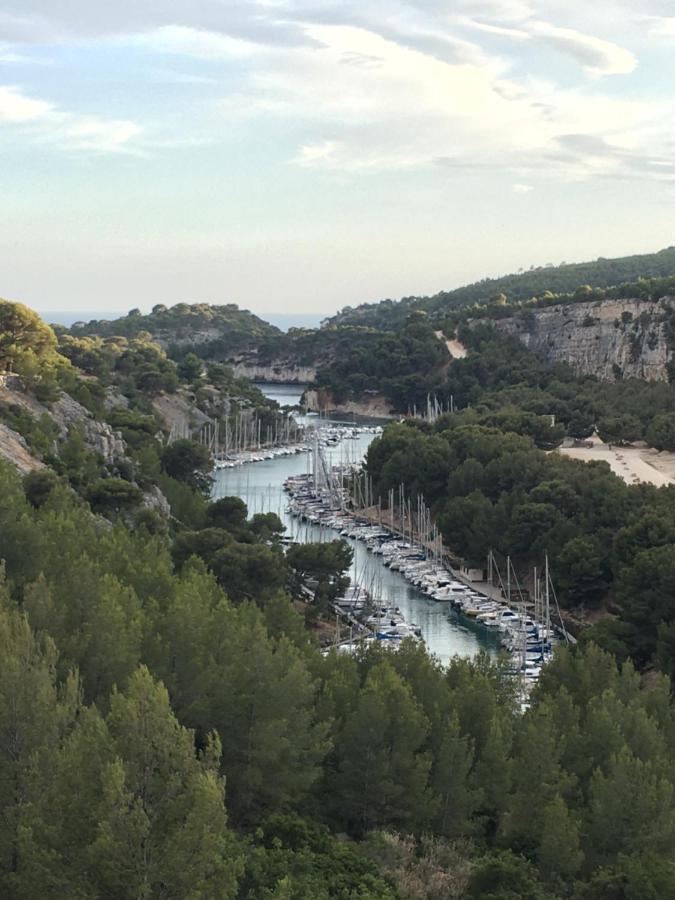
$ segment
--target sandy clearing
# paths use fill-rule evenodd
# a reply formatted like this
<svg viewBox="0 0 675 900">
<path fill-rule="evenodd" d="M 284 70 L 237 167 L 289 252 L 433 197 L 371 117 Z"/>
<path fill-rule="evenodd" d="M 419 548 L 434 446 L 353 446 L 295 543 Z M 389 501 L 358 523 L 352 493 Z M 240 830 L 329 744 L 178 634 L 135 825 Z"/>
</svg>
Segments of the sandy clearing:
<svg viewBox="0 0 675 900">
<path fill-rule="evenodd" d="M 632 446 L 626 447 L 611 447 L 595 438 L 592 447 L 562 447 L 557 451 L 569 457 L 585 461 L 599 460 L 607 462 L 613 471 L 630 484 L 649 483 L 658 487 L 675 484 L 675 454 L 657 451 L 652 448 Z"/>
</svg>

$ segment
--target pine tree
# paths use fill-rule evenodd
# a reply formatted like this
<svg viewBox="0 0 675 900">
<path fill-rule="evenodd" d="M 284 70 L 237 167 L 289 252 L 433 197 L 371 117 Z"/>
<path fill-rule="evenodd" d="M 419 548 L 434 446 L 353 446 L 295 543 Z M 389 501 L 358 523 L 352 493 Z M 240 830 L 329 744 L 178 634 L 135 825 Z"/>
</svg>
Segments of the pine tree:
<svg viewBox="0 0 675 900">
<path fill-rule="evenodd" d="M 10 897 L 19 889 L 26 856 L 23 852 L 28 814 L 48 775 L 52 755 L 58 748 L 61 737 L 72 724 L 79 702 L 79 687 L 76 678 L 69 679 L 63 689 L 58 690 L 55 677 L 56 650 L 51 639 L 37 640 L 32 633 L 25 617 L 13 608 L 4 588 L 0 582 L 0 658 L 2 662 L 0 673 L 0 895 Z"/>
<path fill-rule="evenodd" d="M 557 795 L 544 807 L 537 856 L 542 875 L 546 878 L 561 878 L 566 884 L 579 871 L 584 857 L 580 847 L 579 826 L 560 795 Z"/>
<path fill-rule="evenodd" d="M 121 899 L 158 896 L 180 900 L 225 900 L 234 896 L 239 862 L 226 826 L 223 784 L 212 767 L 214 751 L 209 762 L 195 759 L 193 734 L 179 724 L 171 710 L 166 689 L 154 681 L 147 670 L 143 666 L 131 677 L 126 693 L 114 692 L 107 721 L 117 759 L 105 767 L 99 831 L 91 852 L 101 873 L 103 892 Z"/>
<path fill-rule="evenodd" d="M 437 828 L 443 834 L 453 838 L 469 831 L 471 817 L 480 803 L 482 791 L 473 787 L 469 776 L 473 765 L 473 752 L 471 740 L 461 735 L 457 716 L 453 715 L 448 722 L 441 743 L 440 749 L 434 760 L 432 775 L 432 784 L 438 803 Z"/>
<path fill-rule="evenodd" d="M 217 730 L 223 742 L 223 770 L 228 780 L 228 805 L 238 821 L 255 821 L 262 815 L 281 811 L 292 803 L 296 803 L 307 793 L 319 776 L 321 762 L 328 748 L 326 726 L 317 721 L 314 709 L 316 687 L 297 648 L 285 637 L 276 642 L 268 638 L 260 612 L 253 605 L 247 604 L 237 610 L 237 616 L 218 651 L 218 660 L 207 672 L 211 702 L 204 725 Z"/>
<path fill-rule="evenodd" d="M 335 795 L 339 801 L 341 817 L 355 830 L 364 831 L 384 825 L 410 829 L 424 822 L 428 814 L 430 796 L 427 785 L 431 758 L 424 750 L 429 728 L 428 721 L 412 697 L 410 690 L 395 672 L 390 662 L 383 660 L 372 669 L 368 676 L 354 712 L 347 721 L 337 744 L 338 770 L 335 780 Z"/>
<path fill-rule="evenodd" d="M 598 769 L 593 775 L 590 786 L 588 831 L 589 837 L 589 853 L 595 862 L 603 862 L 613 859 L 619 854 L 649 851 L 672 858 L 675 839 L 675 793 L 672 782 L 663 775 L 658 760 L 645 762 L 636 758 L 625 745 L 609 762 L 607 774 Z"/>
</svg>

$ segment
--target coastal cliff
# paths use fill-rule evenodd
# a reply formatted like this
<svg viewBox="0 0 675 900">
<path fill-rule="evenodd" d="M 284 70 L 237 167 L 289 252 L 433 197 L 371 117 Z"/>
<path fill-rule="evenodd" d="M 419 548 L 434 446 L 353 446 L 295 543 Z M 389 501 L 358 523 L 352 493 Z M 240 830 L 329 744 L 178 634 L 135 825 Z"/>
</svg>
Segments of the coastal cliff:
<svg viewBox="0 0 675 900">
<path fill-rule="evenodd" d="M 567 363 L 579 374 L 592 375 L 603 381 L 611 381 L 622 377 L 656 381 L 668 381 L 668 366 L 674 352 L 669 336 L 669 317 L 672 312 L 673 297 L 655 301 L 632 299 L 614 299 L 521 310 L 512 316 L 495 321 L 495 327 L 504 333 L 515 336 L 530 350 L 552 363 Z"/>
<path fill-rule="evenodd" d="M 304 392 L 302 403 L 309 411 L 318 412 L 334 412 L 371 418 L 380 418 L 384 419 L 395 418 L 390 405 L 381 394 L 369 393 L 361 398 L 336 402 L 330 391 L 323 389 L 311 389 Z"/>
<path fill-rule="evenodd" d="M 231 363 L 231 367 L 236 377 L 244 377 L 255 382 L 261 382 L 285 384 L 312 384 L 316 379 L 316 366 L 302 365 L 286 360 L 273 361 L 265 365 L 252 362 L 247 362 L 236 360 Z"/>
</svg>

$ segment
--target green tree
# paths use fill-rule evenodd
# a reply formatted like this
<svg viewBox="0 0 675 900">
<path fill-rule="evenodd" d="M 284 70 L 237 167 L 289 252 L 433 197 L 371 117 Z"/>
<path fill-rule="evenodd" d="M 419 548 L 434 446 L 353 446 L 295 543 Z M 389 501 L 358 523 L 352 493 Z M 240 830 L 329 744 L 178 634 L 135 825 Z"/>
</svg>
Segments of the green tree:
<svg viewBox="0 0 675 900">
<path fill-rule="evenodd" d="M 636 417 L 629 414 L 603 416 L 598 422 L 597 427 L 599 436 L 604 442 L 612 444 L 628 444 L 641 438 L 643 433 L 643 429 L 640 422 Z"/>
<path fill-rule="evenodd" d="M 429 794 L 427 785 L 431 759 L 424 749 L 429 727 L 428 721 L 414 700 L 409 689 L 396 673 L 388 661 L 383 660 L 370 671 L 354 709 L 337 741 L 338 767 L 334 785 L 336 801 L 339 805 L 339 815 L 354 831 L 361 832 L 384 826 L 412 829 L 425 822 L 429 815 Z"/>
<path fill-rule="evenodd" d="M 208 448 L 194 441 L 186 439 L 179 439 L 168 445 L 162 453 L 161 461 L 162 469 L 169 476 L 185 483 L 196 490 L 202 492 L 207 492 L 211 484 L 210 473 L 212 469 L 212 461 L 210 452 Z"/>
<path fill-rule="evenodd" d="M 675 618 L 675 545 L 669 544 L 639 552 L 631 564 L 622 570 L 617 587 L 617 595 L 623 605 L 623 615 L 627 622 L 635 626 L 631 653 L 640 666 L 645 664 L 653 657 L 658 637 L 658 628 L 661 623 L 671 623 Z"/>
<path fill-rule="evenodd" d="M 190 383 L 196 380 L 202 373 L 203 363 L 195 353 L 188 352 L 178 364 L 178 373 L 181 379 Z"/>
<path fill-rule="evenodd" d="M 217 739 L 211 737 L 207 753 L 201 761 L 195 758 L 193 734 L 179 724 L 171 710 L 166 689 L 153 680 L 146 668 L 141 668 L 131 678 L 126 693 L 113 693 L 107 722 L 116 759 L 104 769 L 102 797 L 97 833 L 92 849 L 102 894 L 121 898 L 153 897 L 182 898 L 233 898 L 236 893 L 236 880 L 240 867 L 232 839 L 227 831 L 223 784 L 214 769 L 221 751 Z"/>
<path fill-rule="evenodd" d="M 555 564 L 556 580 L 564 605 L 577 607 L 585 604 L 598 602 L 607 590 L 611 581 L 611 577 L 607 557 L 602 551 L 599 542 L 593 536 L 573 537 L 562 548 Z"/>
<path fill-rule="evenodd" d="M 240 497 L 223 497 L 208 505 L 206 512 L 207 522 L 213 527 L 235 532 L 242 529 L 246 524 L 248 511 L 245 503 Z"/>
<path fill-rule="evenodd" d="M 247 544 L 231 542 L 215 553 L 211 560 L 210 565 L 229 597 L 234 601 L 253 600 L 262 606 L 285 585 L 287 569 L 283 555 L 277 548 L 271 548 L 261 544 Z"/>
<path fill-rule="evenodd" d="M 575 439 L 580 440 L 590 437 L 593 433 L 595 428 L 595 417 L 591 412 L 577 409 L 573 413 L 568 422 L 567 428 L 567 432 L 569 436 Z"/>
<path fill-rule="evenodd" d="M 0 300 L 0 370 L 6 369 L 11 371 L 26 353 L 32 353 L 39 359 L 48 358 L 54 354 L 57 342 L 54 332 L 35 312 L 22 304 Z"/>
<path fill-rule="evenodd" d="M 107 515 L 123 513 L 131 510 L 139 505 L 142 500 L 142 493 L 136 485 L 121 478 L 110 477 L 98 480 L 89 485 L 86 491 L 86 497 L 94 511 Z"/>
<path fill-rule="evenodd" d="M 666 450 L 671 451 L 675 450 L 675 413 L 665 413 L 654 417 L 646 432 L 646 439 L 649 445 L 659 450 Z"/>
<path fill-rule="evenodd" d="M 478 900 L 544 900 L 545 893 L 537 879 L 535 870 L 527 860 L 508 851 L 501 851 L 489 855 L 479 861 L 470 875 L 466 896 Z"/>
<path fill-rule="evenodd" d="M 29 862 L 22 835 L 28 824 L 26 817 L 32 804 L 39 796 L 40 787 L 47 782 L 52 758 L 62 736 L 75 719 L 79 698 L 77 679 L 71 677 L 60 691 L 55 676 L 56 650 L 51 639 L 37 640 L 32 633 L 26 618 L 13 609 L 4 587 L 0 583 L 0 655 L 3 661 L 0 676 L 0 894 L 9 897 L 14 896 L 14 887 Z"/>
<path fill-rule="evenodd" d="M 628 747 L 624 747 L 611 760 L 606 773 L 598 769 L 593 775 L 590 787 L 588 832 L 589 836 L 588 851 L 597 864 L 613 860 L 619 853 L 652 852 L 656 854 L 672 855 L 672 843 L 675 833 L 674 791 L 672 783 L 660 773 L 658 764 L 651 760 L 645 762 L 632 755 Z"/>
<path fill-rule="evenodd" d="M 560 795 L 556 795 L 546 806 L 543 811 L 542 826 L 537 855 L 542 877 L 547 880 L 561 879 L 564 885 L 576 875 L 582 864 L 584 855 L 580 847 L 580 837 L 578 824 Z"/>
<path fill-rule="evenodd" d="M 472 745 L 470 739 L 461 735 L 458 717 L 454 715 L 447 724 L 439 750 L 434 759 L 431 784 L 438 802 L 438 829 L 442 834 L 452 837 L 456 837 L 470 830 L 472 816 L 480 804 L 482 792 L 472 786 L 470 775 L 474 762 Z"/>
</svg>

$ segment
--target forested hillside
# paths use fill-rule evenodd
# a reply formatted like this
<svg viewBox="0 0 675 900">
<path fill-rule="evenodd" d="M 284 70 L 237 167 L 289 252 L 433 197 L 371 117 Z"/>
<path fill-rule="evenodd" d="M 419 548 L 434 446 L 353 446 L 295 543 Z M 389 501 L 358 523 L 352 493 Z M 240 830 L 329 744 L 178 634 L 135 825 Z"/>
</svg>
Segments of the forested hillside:
<svg viewBox="0 0 675 900">
<path fill-rule="evenodd" d="M 503 304 L 532 299 L 546 292 L 557 294 L 572 294 L 581 284 L 595 288 L 604 288 L 644 278 L 664 278 L 675 274 L 675 246 L 655 253 L 629 256 L 610 259 L 602 258 L 589 262 L 539 267 L 530 270 L 496 278 L 489 278 L 449 291 L 443 291 L 430 297 L 406 297 L 399 301 L 386 300 L 379 303 L 366 303 L 354 308 L 347 307 L 335 316 L 328 319 L 327 323 L 335 325 L 360 325 L 388 329 L 401 327 L 411 312 L 418 310 L 425 311 L 438 318 L 455 309 L 487 303 L 498 296 Z"/>
<path fill-rule="evenodd" d="M 160 343 L 172 358 L 178 358 L 190 349 L 203 359 L 222 361 L 236 353 L 256 345 L 265 339 L 282 334 L 278 329 L 246 310 L 239 309 L 236 304 L 214 305 L 202 303 L 181 303 L 170 307 L 160 304 L 155 305 L 149 314 L 143 316 L 139 309 L 133 309 L 124 317 L 113 320 L 96 320 L 74 323 L 69 332 L 74 336 L 96 336 L 107 338 L 118 336 L 133 338 L 143 331 Z"/>
<path fill-rule="evenodd" d="M 452 662 L 445 671 L 413 643 L 392 655 L 373 650 L 359 658 L 322 656 L 314 647 L 277 578 L 279 550 L 260 547 L 249 591 L 240 596 L 230 585 L 248 542 L 245 519 L 216 504 L 208 517 L 230 536 L 218 559 L 185 554 L 186 537 L 129 530 L 121 518 L 108 528 L 63 482 L 44 486 L 0 466 L 0 557 L 5 560 L 5 583 L 0 589 L 0 808 L 0 889 L 5 897 L 219 898 L 458 898 L 671 897 L 675 895 L 675 795 L 672 776 L 675 717 L 666 676 L 642 680 L 629 663 L 619 670 L 611 656 L 591 647 L 583 653 L 562 650 L 543 675 L 529 711 L 522 716 L 508 679 L 486 660 Z"/>
<path fill-rule="evenodd" d="M 626 486 L 603 467 L 558 459 L 541 451 L 561 438 L 560 426 L 550 424 L 551 407 L 570 433 L 586 434 L 596 419 L 604 430 L 659 427 L 664 439 L 675 432 L 670 385 L 580 380 L 564 367 L 552 369 L 488 325 L 462 335 L 471 353 L 443 369 L 444 383 L 463 409 L 435 421 L 390 426 L 369 453 L 368 468 L 378 492 L 403 479 L 411 496 L 425 492 L 448 542 L 471 558 L 492 543 L 525 567 L 532 553 L 549 550 L 564 604 L 600 605 L 611 591 L 617 612 L 586 633 L 580 647 L 559 649 L 524 708 L 501 660 L 454 660 L 445 668 L 410 640 L 396 654 L 374 647 L 355 656 L 319 652 L 314 624 L 350 565 L 350 553 L 341 542 L 282 549 L 282 524 L 274 514 L 253 515 L 237 497 L 210 501 L 209 450 L 188 439 L 168 441 L 154 402 L 179 395 L 210 410 L 225 397 L 239 408 L 255 407 L 259 392 L 238 382 L 224 365 L 206 367 L 188 353 L 177 364 L 146 336 L 105 338 L 56 335 L 25 307 L 0 302 L 0 363 L 6 390 L 26 401 L 0 408 L 4 428 L 21 429 L 39 465 L 25 475 L 0 461 L 0 895 L 13 900 L 72 898 L 131 900 L 355 900 L 591 900 L 675 897 L 675 708 L 673 704 L 675 512 L 671 490 Z M 410 371 L 384 366 L 367 370 L 373 379 L 418 377 L 431 345 L 445 351 L 423 316 L 414 318 L 393 344 L 376 342 L 359 359 L 364 367 L 404 348 Z M 123 455 L 106 459 L 92 447 L 91 434 L 117 430 Z M 89 415 L 62 433 L 57 415 L 67 395 Z M 169 502 L 149 510 L 142 497 L 154 489 Z M 314 600 L 299 603 L 298 592 L 310 577 Z M 345 379 L 358 356 L 343 360 Z"/>
<path fill-rule="evenodd" d="M 235 377 L 230 369 L 214 362 L 206 367 L 194 353 L 185 352 L 176 363 L 145 332 L 133 337 L 73 336 L 64 332 L 57 335 L 33 311 L 19 304 L 0 301 L 0 392 L 0 431 L 13 440 L 11 446 L 24 450 L 25 469 L 48 468 L 67 481 L 100 512 L 123 512 L 128 522 L 163 528 L 162 509 L 187 522 L 200 517 L 200 503 L 183 484 L 208 478 L 211 466 L 209 450 L 195 440 L 205 427 L 255 421 L 263 435 L 283 417 L 277 406 L 245 379 Z"/>
</svg>

